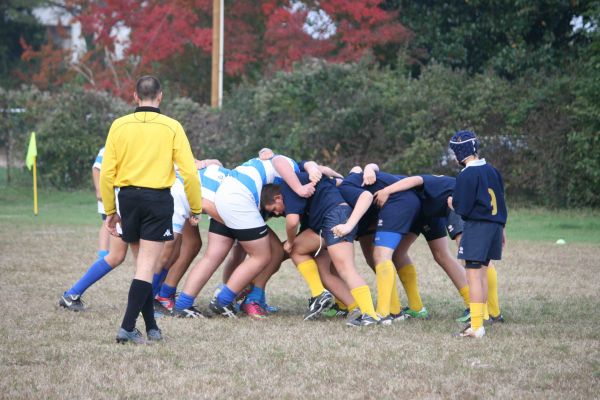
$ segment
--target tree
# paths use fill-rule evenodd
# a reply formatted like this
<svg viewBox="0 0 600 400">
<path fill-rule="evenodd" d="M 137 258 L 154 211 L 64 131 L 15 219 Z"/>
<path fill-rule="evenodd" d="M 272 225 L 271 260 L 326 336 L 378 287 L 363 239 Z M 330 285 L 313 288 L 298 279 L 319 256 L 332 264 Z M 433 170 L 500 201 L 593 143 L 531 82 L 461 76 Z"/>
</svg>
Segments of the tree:
<svg viewBox="0 0 600 400">
<path fill-rule="evenodd" d="M 212 41 L 212 0 L 174 0 L 167 2 L 160 0 L 149 0 L 141 3 L 133 0 L 107 0 L 100 2 L 89 0 L 66 0 L 64 8 L 72 11 L 74 20 L 81 23 L 88 51 L 78 62 L 68 65 L 64 75 L 69 79 L 68 73 L 75 73 L 87 86 L 102 90 L 109 90 L 125 98 L 130 98 L 134 78 L 143 73 L 155 73 L 161 76 L 166 86 L 175 92 L 188 95 L 202 101 L 208 101 L 209 85 L 208 79 Z M 389 43 L 405 43 L 409 38 L 409 32 L 397 21 L 396 12 L 379 8 L 379 0 L 367 0 L 359 2 L 348 0 L 330 0 L 301 2 L 285 0 L 267 0 L 259 3 L 250 1 L 227 1 L 225 11 L 225 60 L 226 88 L 241 81 L 255 80 L 268 73 L 282 69 L 291 69 L 294 63 L 306 57 L 318 57 L 334 62 L 356 61 L 374 48 Z M 51 72 L 44 60 L 53 60 L 52 65 L 62 57 L 56 49 L 46 47 L 41 50 L 27 51 L 26 60 L 38 62 L 39 68 L 32 76 Z M 331 33 L 326 36 L 316 35 L 307 18 L 312 12 L 329 17 Z M 129 30 L 124 57 L 115 56 L 119 30 Z"/>
<path fill-rule="evenodd" d="M 412 52 L 419 50 L 421 62 L 428 62 L 432 60 L 454 68 L 462 68 L 472 73 L 479 73 L 490 67 L 505 77 L 513 78 L 522 75 L 526 70 L 560 66 L 573 54 L 573 47 L 581 43 L 584 39 L 582 34 L 573 30 L 572 22 L 574 17 L 582 15 L 593 1 L 589 0 L 575 1 L 553 0 L 526 1 L 520 0 L 504 1 L 472 0 L 460 2 L 425 0 L 399 0 L 387 2 L 389 8 L 398 7 L 400 21 L 414 32 L 416 38 L 411 44 Z"/>
<path fill-rule="evenodd" d="M 20 44 L 21 38 L 34 46 L 39 46 L 46 40 L 45 29 L 36 19 L 33 14 L 33 10 L 42 0 L 5 0 L 0 3 L 0 13 L 1 17 L 0 30 L 0 86 L 4 87 L 15 86 L 19 83 L 11 75 L 12 71 L 22 66 L 21 57 L 23 50 Z"/>
</svg>

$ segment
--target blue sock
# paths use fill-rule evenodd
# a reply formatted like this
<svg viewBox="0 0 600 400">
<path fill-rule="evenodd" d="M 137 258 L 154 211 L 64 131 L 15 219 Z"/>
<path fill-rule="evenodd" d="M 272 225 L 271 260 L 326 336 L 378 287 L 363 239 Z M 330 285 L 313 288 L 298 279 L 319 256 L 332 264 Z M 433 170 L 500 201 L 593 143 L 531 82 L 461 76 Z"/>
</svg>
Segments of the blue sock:
<svg viewBox="0 0 600 400">
<path fill-rule="evenodd" d="M 245 302 L 246 303 L 255 302 L 260 304 L 261 300 L 264 296 L 264 291 L 262 288 L 255 286 L 254 285 L 251 291 L 247 296 Z"/>
<path fill-rule="evenodd" d="M 101 259 L 108 255 L 109 254 L 109 250 L 98 250 L 97 255 L 98 253 L 98 258 Z"/>
<path fill-rule="evenodd" d="M 112 270 L 112 268 L 103 258 L 95 261 L 89 268 L 86 272 L 65 294 L 68 295 L 76 294 L 77 295 L 81 295 L 92 285 Z"/>
<path fill-rule="evenodd" d="M 266 292 L 263 290 L 261 294 L 261 297 L 259 301 L 259 304 L 264 305 L 268 304 L 267 303 L 266 298 Z"/>
<path fill-rule="evenodd" d="M 217 298 L 218 303 L 223 306 L 228 305 L 234 301 L 236 297 L 236 293 L 231 290 L 227 285 L 224 285 L 222 289 L 218 295 Z"/>
<path fill-rule="evenodd" d="M 181 292 L 176 301 L 175 305 L 175 309 L 177 310 L 181 310 L 186 309 L 192 307 L 195 301 L 195 297 L 190 296 L 186 294 L 183 292 Z"/>
<path fill-rule="evenodd" d="M 165 278 L 168 273 L 168 269 L 163 268 L 159 273 L 155 273 L 153 276 L 152 286 L 153 288 L 153 297 L 157 295 L 160 289 L 161 285 Z"/>
<path fill-rule="evenodd" d="M 170 286 L 165 283 L 163 283 L 159 292 L 159 296 L 162 297 L 166 298 L 170 298 L 174 296 L 176 291 L 176 288 Z"/>
</svg>

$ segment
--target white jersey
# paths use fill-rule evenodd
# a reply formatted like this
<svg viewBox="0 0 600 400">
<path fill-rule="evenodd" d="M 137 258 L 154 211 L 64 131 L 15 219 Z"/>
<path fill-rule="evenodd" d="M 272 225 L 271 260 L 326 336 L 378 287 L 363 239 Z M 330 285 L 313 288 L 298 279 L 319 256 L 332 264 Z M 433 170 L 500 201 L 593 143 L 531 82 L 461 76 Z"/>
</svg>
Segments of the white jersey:
<svg viewBox="0 0 600 400">
<path fill-rule="evenodd" d="M 103 147 L 102 147 L 99 152 L 94 162 L 92 167 L 100 171 L 103 158 L 103 156 L 105 148 Z M 98 201 L 97 204 L 98 213 L 102 214 L 106 214 L 105 213 L 104 207 L 102 201 Z"/>
<path fill-rule="evenodd" d="M 219 214 L 227 227 L 234 229 L 249 229 L 264 226 L 265 222 L 259 211 L 260 195 L 263 185 L 271 183 L 281 183 L 282 179 L 273 166 L 271 160 L 262 160 L 255 158 L 234 169 L 218 188 L 215 198 L 215 205 Z M 300 171 L 297 163 L 292 159 L 285 157 L 295 171 Z"/>
<path fill-rule="evenodd" d="M 278 184 L 282 182 L 281 177 L 272 164 L 272 159 L 268 160 L 261 160 L 257 158 L 254 158 L 235 168 L 230 174 L 247 188 L 254 198 L 256 206 L 258 207 L 260 202 L 260 195 L 263 185 L 273 183 Z M 293 160 L 284 156 L 278 156 L 285 158 L 293 168 L 295 172 L 299 172 L 298 164 Z"/>
<path fill-rule="evenodd" d="M 208 167 L 198 170 L 198 174 L 201 182 L 202 192 L 202 198 L 210 201 L 214 203 L 215 201 L 215 195 L 217 190 L 226 176 L 228 176 L 232 171 L 218 165 L 209 165 Z"/>
</svg>

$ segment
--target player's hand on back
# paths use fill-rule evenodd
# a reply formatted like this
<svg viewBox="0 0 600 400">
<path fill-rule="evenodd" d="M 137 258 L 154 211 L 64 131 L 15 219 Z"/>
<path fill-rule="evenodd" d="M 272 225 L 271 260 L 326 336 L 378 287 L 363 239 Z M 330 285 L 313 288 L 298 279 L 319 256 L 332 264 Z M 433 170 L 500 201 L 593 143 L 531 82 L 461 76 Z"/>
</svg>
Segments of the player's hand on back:
<svg viewBox="0 0 600 400">
<path fill-rule="evenodd" d="M 375 170 L 368 165 L 364 170 L 363 173 L 363 186 L 368 186 L 374 184 L 376 180 L 376 174 Z"/>
<path fill-rule="evenodd" d="M 374 193 L 374 201 L 379 208 L 382 208 L 387 201 L 390 195 L 388 191 L 384 188 Z"/>
<path fill-rule="evenodd" d="M 315 190 L 315 184 L 312 182 L 309 183 L 301 186 L 298 193 L 297 194 L 302 197 L 305 198 L 311 197 L 314 194 Z"/>
</svg>

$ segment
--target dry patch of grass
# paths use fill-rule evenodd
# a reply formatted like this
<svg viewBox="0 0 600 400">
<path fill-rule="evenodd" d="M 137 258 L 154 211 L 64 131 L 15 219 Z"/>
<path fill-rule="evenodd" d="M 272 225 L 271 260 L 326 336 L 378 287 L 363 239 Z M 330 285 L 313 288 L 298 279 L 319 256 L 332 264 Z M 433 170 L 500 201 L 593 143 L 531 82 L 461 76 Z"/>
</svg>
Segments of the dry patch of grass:
<svg viewBox="0 0 600 400">
<path fill-rule="evenodd" d="M 26 227 L 17 234 L 5 223 L 0 228 L 0 276 L 5 304 L 0 332 L 0 397 L 7 398 L 243 398 L 316 398 L 339 399 L 390 398 L 594 398 L 600 392 L 599 273 L 600 248 L 593 245 L 556 246 L 530 242 L 510 242 L 504 260 L 498 264 L 501 304 L 508 323 L 490 328 L 486 338 L 476 342 L 450 337 L 458 327 L 454 320 L 464 307 L 449 279 L 433 261 L 422 239 L 418 240 L 411 254 L 416 262 L 423 299 L 433 316 L 431 321 L 409 321 L 386 327 L 355 329 L 345 327 L 342 320 L 302 322 L 308 291 L 294 267 L 286 261 L 267 289 L 270 302 L 283 308 L 281 313 L 264 321 L 211 319 L 202 321 L 163 318 L 158 322 L 169 340 L 159 345 L 139 347 L 115 345 L 114 336 L 122 318 L 133 269 L 130 258 L 84 294 L 90 310 L 77 314 L 58 309 L 58 296 L 82 274 L 94 257 L 96 229 L 84 227 Z M 213 279 L 198 299 L 199 307 L 205 309 L 219 276 Z M 360 266 L 374 293 L 374 279 L 361 260 Z"/>
</svg>

